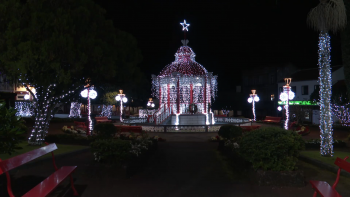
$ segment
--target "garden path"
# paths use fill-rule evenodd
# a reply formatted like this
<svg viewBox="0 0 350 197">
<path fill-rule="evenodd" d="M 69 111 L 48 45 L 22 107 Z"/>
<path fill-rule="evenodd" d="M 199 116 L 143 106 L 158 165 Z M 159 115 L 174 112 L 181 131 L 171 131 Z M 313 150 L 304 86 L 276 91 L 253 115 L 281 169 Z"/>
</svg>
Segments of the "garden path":
<svg viewBox="0 0 350 197">
<path fill-rule="evenodd" d="M 128 176 L 125 171 L 112 166 L 101 164 L 93 161 L 93 157 L 91 153 L 87 152 L 58 159 L 57 162 L 58 166 L 67 165 L 77 165 L 78 167 L 76 171 L 73 175 L 78 192 L 84 197 L 111 197 L 118 196 L 125 197 L 138 196 L 142 197 L 147 196 L 153 197 L 178 196 L 184 197 L 191 196 L 216 196 L 275 197 L 283 196 L 286 197 L 293 197 L 297 196 L 301 197 L 312 196 L 312 190 L 309 184 L 301 188 L 283 188 L 259 187 L 249 182 L 240 179 L 230 178 L 228 171 L 221 159 L 216 150 L 218 144 L 214 142 L 160 142 L 159 148 L 151 158 L 143 171 L 139 172 L 132 176 Z M 13 186 L 16 196 L 23 194 L 50 174 L 53 170 L 51 161 L 45 161 L 35 166 L 31 166 L 11 173 L 15 176 Z M 335 178 L 334 174 L 309 166 L 305 163 L 306 179 L 324 180 L 333 182 Z M 51 196 L 73 196 L 69 186 L 68 180 L 61 186 L 59 186 Z M 339 186 L 343 196 L 350 196 L 349 185 L 350 180 L 341 180 Z M 6 196 L 5 191 L 5 176 L 0 176 L 0 196 Z"/>
</svg>

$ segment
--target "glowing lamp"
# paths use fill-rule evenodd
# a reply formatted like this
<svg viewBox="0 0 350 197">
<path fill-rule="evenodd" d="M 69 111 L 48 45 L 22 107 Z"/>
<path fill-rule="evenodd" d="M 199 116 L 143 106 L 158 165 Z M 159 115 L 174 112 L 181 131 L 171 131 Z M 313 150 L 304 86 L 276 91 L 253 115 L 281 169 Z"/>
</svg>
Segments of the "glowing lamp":
<svg viewBox="0 0 350 197">
<path fill-rule="evenodd" d="M 85 98 L 88 96 L 88 91 L 89 90 L 85 89 L 81 92 L 81 96 Z"/>
<path fill-rule="evenodd" d="M 91 99 L 95 99 L 97 96 L 97 92 L 94 90 L 90 90 L 89 92 L 89 96 Z"/>
<path fill-rule="evenodd" d="M 248 99 L 249 104 L 250 102 L 251 104 L 253 100 L 250 96 Z"/>
<path fill-rule="evenodd" d="M 123 97 L 122 100 L 125 104 L 128 100 L 126 97 Z"/>
<path fill-rule="evenodd" d="M 147 105 L 148 106 L 152 105 L 148 102 Z"/>
<path fill-rule="evenodd" d="M 289 100 L 293 100 L 295 96 L 295 93 L 291 91 L 289 91 Z"/>
<path fill-rule="evenodd" d="M 279 105 L 277 108 L 278 111 L 281 111 L 282 109 L 281 105 L 280 107 Z"/>
<path fill-rule="evenodd" d="M 254 97 L 254 101 L 257 102 L 260 100 L 258 96 L 257 95 Z"/>
<path fill-rule="evenodd" d="M 155 107 L 155 103 L 154 105 L 152 102 L 151 107 Z"/>
<path fill-rule="evenodd" d="M 280 94 L 280 100 L 283 101 L 287 101 L 288 100 L 288 96 L 287 93 L 284 92 Z"/>
<path fill-rule="evenodd" d="M 115 97 L 116 101 L 120 101 L 121 99 L 120 95 L 118 95 Z"/>
<path fill-rule="evenodd" d="M 29 100 L 29 98 L 30 98 L 28 94 L 27 93 L 24 97 L 25 100 Z"/>
</svg>

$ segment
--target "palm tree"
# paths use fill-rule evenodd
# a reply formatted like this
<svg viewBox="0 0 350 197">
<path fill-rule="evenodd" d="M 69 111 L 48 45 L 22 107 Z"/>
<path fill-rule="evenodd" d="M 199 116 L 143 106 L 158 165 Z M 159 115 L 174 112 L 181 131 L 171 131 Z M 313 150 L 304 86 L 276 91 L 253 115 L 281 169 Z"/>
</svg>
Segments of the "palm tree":
<svg viewBox="0 0 350 197">
<path fill-rule="evenodd" d="M 321 155 L 326 156 L 333 156 L 333 132 L 332 125 L 333 123 L 331 111 L 331 103 L 330 103 L 332 91 L 332 83 L 330 63 L 330 49 L 331 51 L 329 31 L 336 32 L 341 29 L 345 28 L 347 20 L 346 16 L 346 12 L 343 0 L 320 0 L 319 4 L 308 13 L 307 21 L 310 27 L 319 32 L 319 48 L 318 52 L 319 56 L 318 60 L 319 70 L 320 96 L 320 122 L 321 142 L 320 151 Z"/>
</svg>

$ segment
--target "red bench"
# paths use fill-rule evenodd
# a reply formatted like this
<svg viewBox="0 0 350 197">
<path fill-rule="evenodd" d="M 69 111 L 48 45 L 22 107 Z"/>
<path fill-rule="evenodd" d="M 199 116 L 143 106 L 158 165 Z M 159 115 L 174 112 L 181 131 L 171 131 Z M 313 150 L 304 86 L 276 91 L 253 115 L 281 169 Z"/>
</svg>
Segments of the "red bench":
<svg viewBox="0 0 350 197">
<path fill-rule="evenodd" d="M 260 128 L 260 125 L 256 125 L 258 126 L 240 126 L 243 130 L 244 132 L 247 131 L 255 130 Z"/>
<path fill-rule="evenodd" d="M 280 123 L 280 122 L 282 118 L 280 117 L 266 116 L 264 121 L 263 119 L 263 122 L 269 122 L 276 123 Z"/>
<path fill-rule="evenodd" d="M 345 160 L 348 159 L 348 156 L 343 159 L 340 159 L 338 156 L 335 162 L 335 166 L 336 164 L 339 168 L 337 173 L 337 177 L 333 186 L 330 186 L 327 182 L 323 181 L 316 181 L 310 180 L 310 182 L 312 186 L 315 191 L 314 192 L 313 197 L 316 197 L 318 193 L 319 194 L 323 197 L 341 197 L 341 196 L 335 189 L 339 181 L 341 169 L 346 170 L 344 171 L 350 172 L 350 163 Z"/>
<path fill-rule="evenodd" d="M 140 133 L 142 132 L 142 127 L 140 126 L 129 126 L 115 125 L 118 129 L 119 128 L 121 133 L 125 132 Z"/>
<path fill-rule="evenodd" d="M 85 122 L 80 122 L 74 121 L 74 123 L 77 129 L 81 129 L 87 132 L 88 130 L 87 125 L 86 127 Z"/>
<path fill-rule="evenodd" d="M 106 117 L 95 117 L 96 123 L 96 124 L 101 123 L 107 123 L 105 122 L 110 123 L 112 122 L 112 120 L 108 120 L 108 118 Z"/>
<path fill-rule="evenodd" d="M 11 187 L 11 183 L 10 176 L 8 172 L 9 171 L 33 160 L 50 152 L 52 153 L 53 160 L 53 164 L 56 171 L 39 184 L 25 194 L 24 197 L 41 197 L 46 196 L 52 192 L 64 179 L 70 176 L 71 187 L 73 191 L 75 196 L 79 196 L 74 186 L 72 175 L 71 175 L 75 170 L 77 166 L 64 166 L 58 169 L 55 163 L 54 155 L 52 151 L 56 150 L 57 148 L 56 144 L 53 143 L 41 148 L 34 150 L 28 152 L 8 159 L 3 161 L 0 158 L 0 175 L 5 173 L 7 178 L 7 187 L 8 193 L 10 197 L 14 197 Z"/>
</svg>

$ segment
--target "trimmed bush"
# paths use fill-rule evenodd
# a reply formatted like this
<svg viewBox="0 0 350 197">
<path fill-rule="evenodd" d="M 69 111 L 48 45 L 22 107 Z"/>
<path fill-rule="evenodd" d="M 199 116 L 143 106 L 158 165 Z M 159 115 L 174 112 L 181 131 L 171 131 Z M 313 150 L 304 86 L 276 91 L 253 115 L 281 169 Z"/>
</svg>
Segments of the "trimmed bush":
<svg viewBox="0 0 350 197">
<path fill-rule="evenodd" d="M 221 126 L 218 133 L 219 135 L 220 136 L 227 139 L 231 139 L 239 137 L 243 136 L 242 135 L 242 128 L 240 127 L 235 126 L 231 125 L 225 125 Z"/>
<path fill-rule="evenodd" d="M 111 123 L 99 123 L 101 124 L 96 124 L 94 128 L 94 132 L 101 138 L 106 139 L 110 139 L 114 137 L 117 132 L 117 127 L 116 127 Z"/>
<path fill-rule="evenodd" d="M 96 161 L 101 162 L 115 164 L 120 164 L 124 162 L 128 159 L 129 159 L 131 155 L 130 151 L 131 149 L 131 145 L 129 141 L 114 139 L 100 139 L 91 143 L 90 145 Z"/>
<path fill-rule="evenodd" d="M 276 171 L 290 171 L 296 169 L 296 165 L 300 151 L 304 149 L 305 145 L 304 141 L 300 135 L 293 131 L 287 131 L 281 128 L 268 127 L 252 131 L 243 136 L 239 143 L 239 154 L 246 160 L 252 163 L 254 170 L 258 169 Z"/>
<path fill-rule="evenodd" d="M 8 110 L 4 101 L 0 100 L 0 153 L 5 153 L 10 155 L 17 150 L 22 148 L 18 145 L 24 138 L 23 134 L 25 134 L 27 128 L 24 124 L 24 122 L 21 118 L 16 116 L 17 110 L 11 107 Z"/>
</svg>

